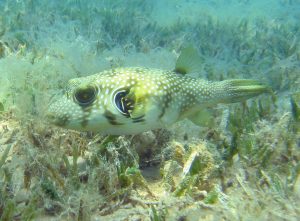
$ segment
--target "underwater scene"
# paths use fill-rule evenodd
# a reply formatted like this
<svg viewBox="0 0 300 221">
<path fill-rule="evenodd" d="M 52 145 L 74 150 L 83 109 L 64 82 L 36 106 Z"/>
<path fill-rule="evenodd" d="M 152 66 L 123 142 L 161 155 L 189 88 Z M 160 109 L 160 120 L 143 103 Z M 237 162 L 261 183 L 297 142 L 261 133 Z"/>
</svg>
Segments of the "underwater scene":
<svg viewBox="0 0 300 221">
<path fill-rule="evenodd" d="M 0 220 L 107 221 L 230 221 L 275 220 L 296 221 L 300 219 L 300 10 L 300 0 L 66 0 L 0 0 Z"/>
</svg>

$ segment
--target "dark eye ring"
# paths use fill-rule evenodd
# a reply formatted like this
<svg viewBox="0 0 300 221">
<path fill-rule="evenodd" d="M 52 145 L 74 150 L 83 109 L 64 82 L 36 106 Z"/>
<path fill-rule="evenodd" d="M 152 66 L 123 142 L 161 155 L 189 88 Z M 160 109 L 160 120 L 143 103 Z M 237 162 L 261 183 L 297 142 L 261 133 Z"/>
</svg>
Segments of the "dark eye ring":
<svg viewBox="0 0 300 221">
<path fill-rule="evenodd" d="M 75 102 L 79 104 L 79 105 L 84 107 L 89 105 L 95 101 L 96 100 L 96 96 L 98 92 L 98 89 L 96 87 L 92 86 L 86 86 L 88 87 L 78 88 L 74 93 L 74 98 Z"/>
</svg>

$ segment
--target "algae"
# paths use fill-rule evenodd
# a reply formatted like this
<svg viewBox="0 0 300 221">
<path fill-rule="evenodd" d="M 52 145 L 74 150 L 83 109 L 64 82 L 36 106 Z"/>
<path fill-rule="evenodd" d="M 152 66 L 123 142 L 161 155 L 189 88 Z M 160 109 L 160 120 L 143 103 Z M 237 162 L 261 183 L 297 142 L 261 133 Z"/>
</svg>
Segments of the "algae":
<svg viewBox="0 0 300 221">
<path fill-rule="evenodd" d="M 205 3 L 173 1 L 91 1 L 0 1 L 0 25 L 0 220 L 199 220 L 297 220 L 300 215 L 298 205 L 300 200 L 299 189 L 300 156 L 299 147 L 300 131 L 299 121 L 300 49 L 298 40 L 300 36 L 298 1 L 273 1 L 271 13 L 265 13 L 264 1 L 230 1 L 226 7 L 216 0 Z M 92 74 L 108 68 L 123 66 L 141 66 L 172 69 L 180 50 L 191 42 L 203 56 L 203 67 L 194 76 L 216 81 L 231 78 L 254 78 L 270 85 L 275 92 L 243 103 L 211 109 L 212 123 L 199 127 L 186 120 L 166 129 L 156 130 L 133 136 L 105 136 L 93 133 L 82 133 L 53 127 L 45 122 L 43 114 L 52 96 L 59 96 L 68 80 L 72 78 Z M 245 15 L 234 13 L 239 10 Z"/>
</svg>

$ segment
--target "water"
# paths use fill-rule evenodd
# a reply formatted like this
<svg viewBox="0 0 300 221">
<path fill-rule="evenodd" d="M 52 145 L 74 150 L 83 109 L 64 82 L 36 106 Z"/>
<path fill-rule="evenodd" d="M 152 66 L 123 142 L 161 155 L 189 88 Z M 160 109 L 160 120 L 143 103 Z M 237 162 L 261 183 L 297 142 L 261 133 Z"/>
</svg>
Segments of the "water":
<svg viewBox="0 0 300 221">
<path fill-rule="evenodd" d="M 72 0 L 64 1 L 0 0 L 0 216 L 2 220 L 218 220 L 297 220 L 299 215 L 300 182 L 299 178 L 300 138 L 300 57 L 299 0 L 245 0 L 215 1 L 169 0 L 94 1 Z M 132 136 L 107 137 L 96 133 L 84 133 L 58 128 L 48 124 L 45 120 L 44 114 L 48 107 L 51 97 L 60 95 L 69 79 L 91 75 L 110 68 L 137 66 L 173 70 L 180 51 L 191 44 L 196 49 L 202 58 L 200 71 L 191 76 L 214 81 L 235 78 L 245 78 L 256 79 L 272 88 L 273 93 L 263 95 L 243 103 L 211 108 L 204 115 L 203 125 L 196 125 L 188 120 L 181 121 L 165 129 L 155 130 Z"/>
</svg>

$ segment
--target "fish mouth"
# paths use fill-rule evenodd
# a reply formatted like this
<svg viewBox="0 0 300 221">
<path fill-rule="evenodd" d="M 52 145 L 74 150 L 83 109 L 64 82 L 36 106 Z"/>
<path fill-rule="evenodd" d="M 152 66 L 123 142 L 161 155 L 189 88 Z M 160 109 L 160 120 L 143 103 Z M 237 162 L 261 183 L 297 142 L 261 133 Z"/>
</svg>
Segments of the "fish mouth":
<svg viewBox="0 0 300 221">
<path fill-rule="evenodd" d="M 54 114 L 50 112 L 46 112 L 45 115 L 45 120 L 49 123 L 51 124 L 55 124 L 56 120 L 56 118 Z"/>
<path fill-rule="evenodd" d="M 58 116 L 54 113 L 52 112 L 47 112 L 45 116 L 47 122 L 54 125 L 61 127 L 65 127 L 69 122 L 69 119 L 66 115 Z"/>
<path fill-rule="evenodd" d="M 48 123 L 52 124 L 57 126 L 64 127 L 70 122 L 70 115 L 66 113 L 65 112 L 66 106 L 65 106 L 68 101 L 69 100 L 64 99 L 56 100 L 55 101 L 54 96 L 50 101 L 46 111 L 45 114 L 45 118 Z"/>
</svg>

